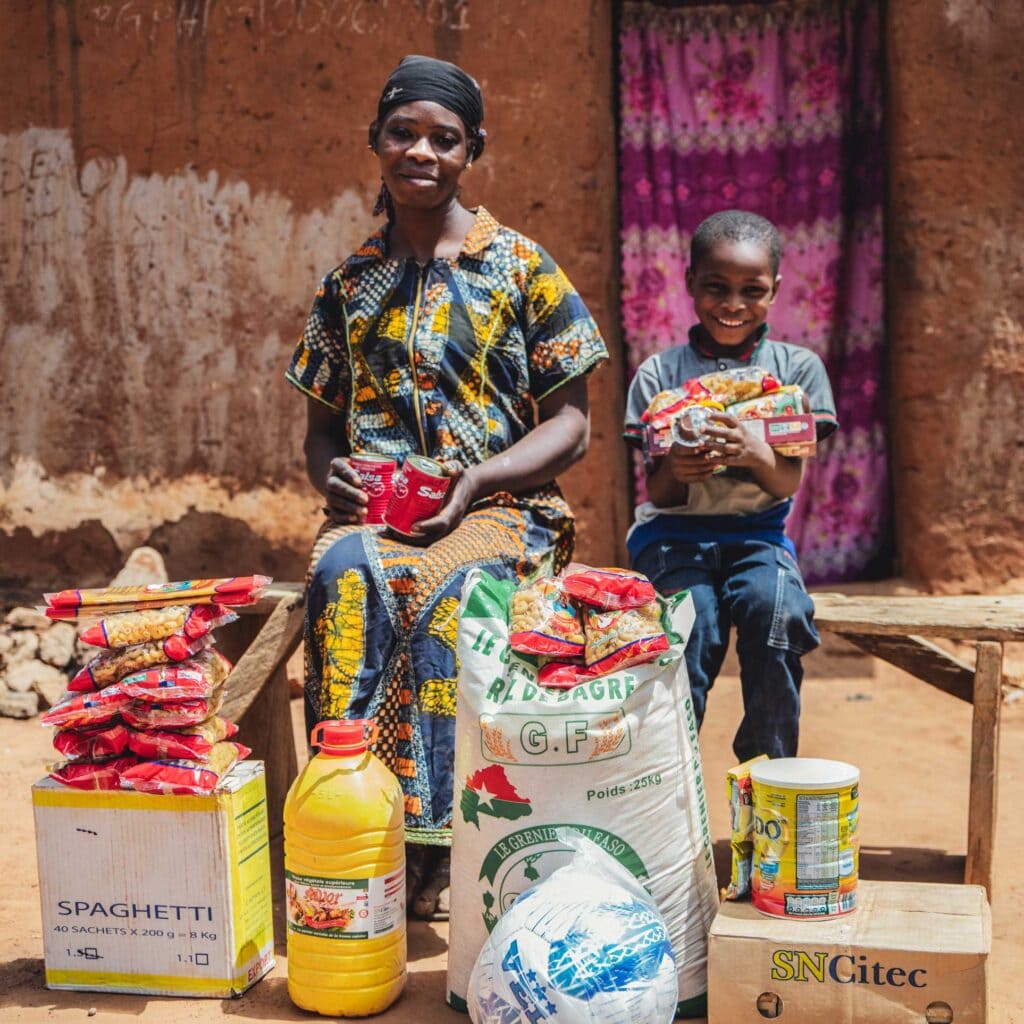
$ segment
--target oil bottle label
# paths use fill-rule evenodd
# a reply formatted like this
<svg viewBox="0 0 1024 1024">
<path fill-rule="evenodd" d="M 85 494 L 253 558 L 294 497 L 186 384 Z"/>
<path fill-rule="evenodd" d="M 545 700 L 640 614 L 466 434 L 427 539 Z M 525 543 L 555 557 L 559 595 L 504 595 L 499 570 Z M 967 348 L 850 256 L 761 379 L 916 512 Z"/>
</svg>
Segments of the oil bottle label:
<svg viewBox="0 0 1024 1024">
<path fill-rule="evenodd" d="M 335 939 L 372 939 L 390 933 L 405 921 L 405 863 L 388 875 L 359 879 L 313 877 L 286 872 L 287 918 L 289 931 Z"/>
</svg>

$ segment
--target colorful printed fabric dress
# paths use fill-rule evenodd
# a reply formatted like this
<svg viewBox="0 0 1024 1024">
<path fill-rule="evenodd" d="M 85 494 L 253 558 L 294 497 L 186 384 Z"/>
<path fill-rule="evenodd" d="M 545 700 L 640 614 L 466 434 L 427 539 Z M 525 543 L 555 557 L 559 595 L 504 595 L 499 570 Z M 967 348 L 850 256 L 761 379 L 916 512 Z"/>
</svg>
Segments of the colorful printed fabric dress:
<svg viewBox="0 0 1024 1024">
<path fill-rule="evenodd" d="M 563 272 L 538 245 L 501 225 L 481 207 L 456 260 L 390 260 L 383 229 L 323 281 L 286 376 L 301 391 L 335 409 L 352 452 L 375 452 L 401 459 L 415 452 L 472 466 L 511 447 L 536 425 L 534 405 L 608 356 L 595 323 Z M 455 531 L 426 548 L 403 544 L 373 527 L 324 525 L 312 553 L 307 601 L 306 638 L 306 720 L 371 717 L 376 725 L 371 747 L 399 777 L 404 791 L 409 842 L 446 843 L 451 813 L 456 675 L 455 646 L 458 604 L 464 575 L 477 565 L 502 578 L 522 577 L 543 566 L 558 569 L 570 559 L 573 545 L 573 516 L 554 483 L 527 495 L 497 494 L 476 503 Z"/>
</svg>

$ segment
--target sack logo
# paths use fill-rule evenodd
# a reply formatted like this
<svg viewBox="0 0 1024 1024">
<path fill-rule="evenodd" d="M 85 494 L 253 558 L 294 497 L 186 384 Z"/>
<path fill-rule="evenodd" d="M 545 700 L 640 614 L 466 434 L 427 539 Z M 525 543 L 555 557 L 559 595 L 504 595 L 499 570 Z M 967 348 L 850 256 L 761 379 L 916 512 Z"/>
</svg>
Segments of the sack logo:
<svg viewBox="0 0 1024 1024">
<path fill-rule="evenodd" d="M 460 806 L 464 821 L 480 829 L 480 816 L 485 815 L 501 819 L 512 820 L 531 815 L 533 811 L 530 799 L 521 796 L 508 779 L 503 766 L 491 765 L 475 772 L 467 778 L 460 802 Z"/>
</svg>

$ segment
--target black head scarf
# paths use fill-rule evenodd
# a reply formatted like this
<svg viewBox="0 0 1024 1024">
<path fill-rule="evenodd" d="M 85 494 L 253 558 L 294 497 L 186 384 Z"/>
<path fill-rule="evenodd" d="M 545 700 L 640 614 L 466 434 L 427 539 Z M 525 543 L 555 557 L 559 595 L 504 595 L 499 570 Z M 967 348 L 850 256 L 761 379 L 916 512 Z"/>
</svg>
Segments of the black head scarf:
<svg viewBox="0 0 1024 1024">
<path fill-rule="evenodd" d="M 375 141 L 376 129 L 393 109 L 404 104 L 419 101 L 429 101 L 437 103 L 458 116 L 465 126 L 470 157 L 475 160 L 483 152 L 486 133 L 481 126 L 484 115 L 483 98 L 477 82 L 455 64 L 421 55 L 410 55 L 405 57 L 387 79 L 378 104 L 377 119 L 371 130 L 371 146 Z"/>
</svg>

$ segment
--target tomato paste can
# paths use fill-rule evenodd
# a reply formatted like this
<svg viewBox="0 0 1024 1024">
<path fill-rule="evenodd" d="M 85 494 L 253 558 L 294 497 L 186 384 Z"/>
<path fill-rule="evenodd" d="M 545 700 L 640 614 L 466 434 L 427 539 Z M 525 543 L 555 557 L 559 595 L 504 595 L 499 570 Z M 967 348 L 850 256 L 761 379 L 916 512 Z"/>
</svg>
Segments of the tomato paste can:
<svg viewBox="0 0 1024 1024">
<path fill-rule="evenodd" d="M 392 493 L 396 462 L 393 458 L 372 453 L 355 453 L 348 458 L 350 462 L 359 475 L 368 498 L 367 515 L 366 523 L 371 524 L 382 524 Z"/>
<path fill-rule="evenodd" d="M 445 473 L 440 463 L 424 456 L 410 455 L 395 476 L 391 498 L 384 516 L 384 523 L 395 533 L 411 537 L 413 525 L 438 513 L 442 505 L 451 480 Z"/>
</svg>

